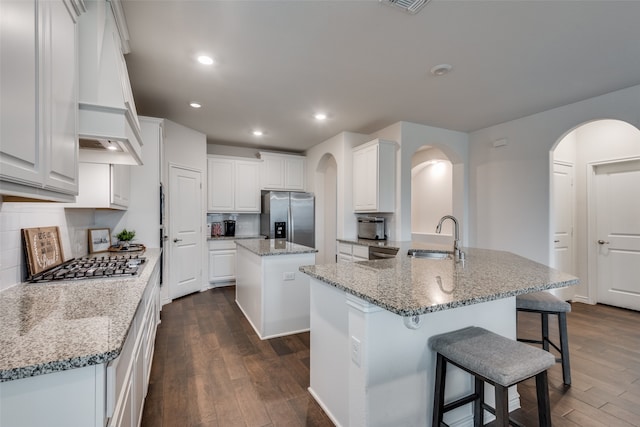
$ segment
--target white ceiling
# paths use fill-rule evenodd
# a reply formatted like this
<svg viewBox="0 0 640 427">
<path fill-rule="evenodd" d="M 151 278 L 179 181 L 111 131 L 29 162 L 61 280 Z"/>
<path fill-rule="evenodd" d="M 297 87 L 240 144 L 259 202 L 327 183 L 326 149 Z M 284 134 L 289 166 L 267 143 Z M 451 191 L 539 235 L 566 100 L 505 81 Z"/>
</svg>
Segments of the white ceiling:
<svg viewBox="0 0 640 427">
<path fill-rule="evenodd" d="M 640 1 L 534 1 L 434 0 L 414 16 L 373 0 L 281 1 L 225 1 L 123 0 L 123 4 L 130 35 L 131 52 L 126 57 L 139 114 L 166 118 L 206 134 L 209 143 L 298 151 L 302 151 L 343 131 L 370 133 L 401 120 L 468 132 L 640 83 Z M 437 78 L 428 72 L 434 65 L 452 63 L 453 72 Z M 194 61 L 201 52 L 215 57 L 216 65 L 207 68 Z M 317 110 L 328 111 L 329 120 L 318 124 L 312 117 Z M 257 126 L 267 133 L 259 139 L 250 134 Z M 204 105 L 197 111 L 188 106 L 192 100 Z"/>
</svg>

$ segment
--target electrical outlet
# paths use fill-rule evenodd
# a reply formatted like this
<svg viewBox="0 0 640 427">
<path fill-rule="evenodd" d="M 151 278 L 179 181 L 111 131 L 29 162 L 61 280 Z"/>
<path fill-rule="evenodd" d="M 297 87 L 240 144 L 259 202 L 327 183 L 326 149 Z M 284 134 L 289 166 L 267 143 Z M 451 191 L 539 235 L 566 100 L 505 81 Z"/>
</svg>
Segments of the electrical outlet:
<svg viewBox="0 0 640 427">
<path fill-rule="evenodd" d="M 283 275 L 283 280 L 286 281 L 290 281 L 295 280 L 295 272 L 284 272 Z"/>
<path fill-rule="evenodd" d="M 354 363 L 358 366 L 360 366 L 361 362 L 361 343 L 356 337 L 352 336 L 351 337 L 351 358 Z"/>
</svg>

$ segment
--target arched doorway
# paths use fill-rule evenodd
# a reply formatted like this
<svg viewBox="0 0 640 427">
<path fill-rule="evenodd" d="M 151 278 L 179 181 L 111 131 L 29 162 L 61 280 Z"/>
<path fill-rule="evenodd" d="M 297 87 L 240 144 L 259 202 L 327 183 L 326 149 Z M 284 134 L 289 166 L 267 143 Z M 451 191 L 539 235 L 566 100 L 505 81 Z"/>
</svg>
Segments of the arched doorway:
<svg viewBox="0 0 640 427">
<path fill-rule="evenodd" d="M 429 145 L 425 145 L 417 150 L 413 155 L 411 161 L 411 231 L 412 239 L 420 242 L 442 244 L 449 243 L 453 235 L 453 228 L 450 221 L 444 222 L 441 234 L 436 234 L 435 230 L 440 218 L 445 215 L 453 214 L 453 165 L 445 153 L 438 149 Z"/>
<path fill-rule="evenodd" d="M 585 123 L 573 129 L 557 142 L 551 152 L 551 186 L 550 190 L 551 254 L 550 265 L 577 276 L 581 279 L 581 286 L 559 290 L 558 295 L 563 298 L 588 303 L 600 302 L 633 308 L 627 300 L 640 299 L 640 273 L 629 270 L 640 264 L 640 248 L 616 246 L 624 245 L 617 236 L 614 242 L 605 236 L 604 223 L 613 224 L 617 234 L 621 236 L 630 233 L 636 235 L 640 234 L 640 220 L 629 220 L 625 226 L 625 214 L 634 210 L 633 200 L 638 200 L 640 190 L 632 185 L 614 185 L 603 191 L 602 182 L 610 179 L 615 183 L 621 177 L 637 179 L 621 173 L 615 167 L 622 165 L 633 166 L 634 159 L 640 160 L 640 131 L 634 126 L 619 120 L 602 119 Z M 619 302 L 608 297 L 617 291 L 606 291 L 612 287 L 621 288 L 623 296 Z M 625 275 L 635 276 L 635 279 L 625 280 L 620 284 L 613 283 Z M 611 263 L 619 263 L 614 274 L 605 272 L 611 269 Z M 603 220 L 604 216 L 613 213 L 614 217 Z"/>
<path fill-rule="evenodd" d="M 332 154 L 325 154 L 320 160 L 316 169 L 316 248 L 318 251 L 316 262 L 317 264 L 336 263 L 336 258 L 337 216 L 337 163 Z"/>
</svg>

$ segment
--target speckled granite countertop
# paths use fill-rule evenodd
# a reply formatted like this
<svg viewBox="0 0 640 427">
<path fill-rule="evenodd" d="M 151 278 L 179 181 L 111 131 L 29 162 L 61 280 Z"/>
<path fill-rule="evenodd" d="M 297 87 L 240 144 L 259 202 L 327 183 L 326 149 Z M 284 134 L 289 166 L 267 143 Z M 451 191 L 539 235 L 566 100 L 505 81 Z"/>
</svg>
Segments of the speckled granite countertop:
<svg viewBox="0 0 640 427">
<path fill-rule="evenodd" d="M 0 292 L 0 382 L 19 379 L 64 370 L 105 363 L 118 357 L 136 311 L 160 255 L 160 249 L 147 249 L 144 254 L 146 261 L 140 274 L 134 278 L 93 279 L 44 283 L 23 283 Z"/>
<path fill-rule="evenodd" d="M 402 248 L 395 259 L 378 260 L 349 263 L 303 266 L 299 270 L 312 277 L 352 294 L 401 316 L 411 316 L 454 308 L 544 290 L 578 284 L 578 278 L 508 252 L 469 248 L 464 248 L 466 259 L 464 264 L 445 259 L 441 260 L 410 258 Z"/>
<path fill-rule="evenodd" d="M 310 253 L 318 253 L 317 249 L 289 242 L 279 239 L 253 239 L 247 240 L 236 241 L 236 245 L 243 247 L 259 256 L 288 255 Z"/>
<path fill-rule="evenodd" d="M 226 236 L 208 237 L 207 239 L 208 241 L 225 240 L 229 240 L 250 239 L 266 239 L 266 236 L 259 235 L 255 235 L 253 236 Z"/>
</svg>

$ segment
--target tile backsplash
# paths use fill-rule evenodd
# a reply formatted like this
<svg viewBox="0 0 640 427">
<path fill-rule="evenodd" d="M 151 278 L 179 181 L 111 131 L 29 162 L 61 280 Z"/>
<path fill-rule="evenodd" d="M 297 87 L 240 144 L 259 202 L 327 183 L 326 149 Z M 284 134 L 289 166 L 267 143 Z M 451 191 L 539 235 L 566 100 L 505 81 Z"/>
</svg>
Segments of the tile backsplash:
<svg viewBox="0 0 640 427">
<path fill-rule="evenodd" d="M 80 209 L 66 210 L 60 205 L 53 203 L 24 203 L 4 202 L 0 201 L 0 291 L 26 280 L 26 268 L 20 230 L 24 228 L 51 226 L 58 226 L 60 230 L 64 256 L 66 260 L 87 254 L 87 229 L 93 227 L 94 221 L 94 209 Z"/>
<path fill-rule="evenodd" d="M 236 228 L 235 232 L 236 236 L 255 236 L 259 235 L 260 229 L 260 214 L 217 214 L 209 213 L 207 216 L 207 223 L 221 222 L 225 220 L 236 220 Z"/>
</svg>

